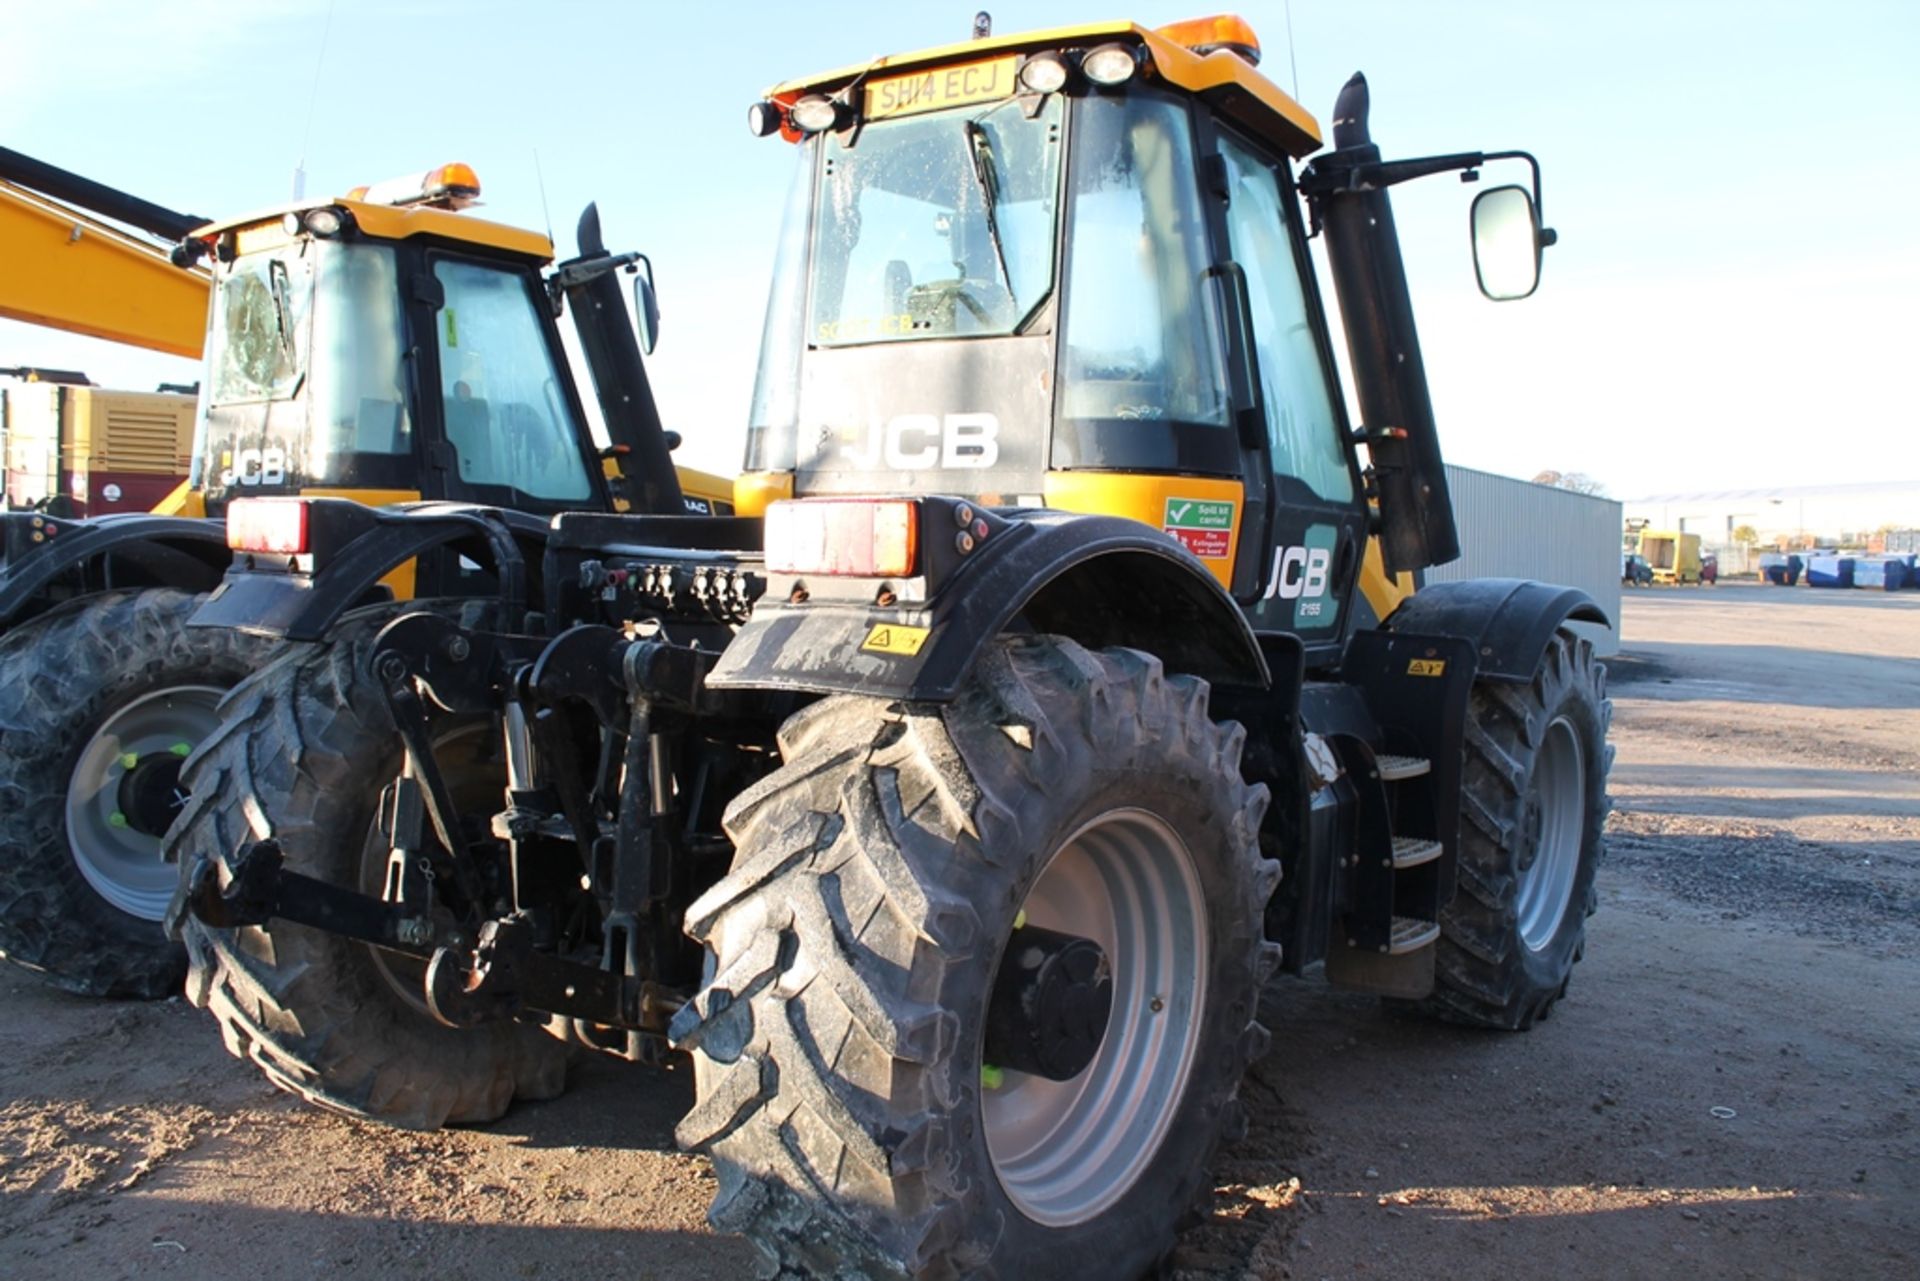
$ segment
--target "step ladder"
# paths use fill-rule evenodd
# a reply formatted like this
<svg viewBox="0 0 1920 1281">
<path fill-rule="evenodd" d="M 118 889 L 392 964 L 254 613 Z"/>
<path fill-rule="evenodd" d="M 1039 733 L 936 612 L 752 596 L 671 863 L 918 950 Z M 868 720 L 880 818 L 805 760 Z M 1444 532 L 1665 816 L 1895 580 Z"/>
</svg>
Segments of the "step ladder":
<svg viewBox="0 0 1920 1281">
<path fill-rule="evenodd" d="M 1339 917 L 1329 942 L 1326 969 L 1328 980 L 1339 986 L 1410 999 L 1426 996 L 1432 989 L 1439 928 L 1439 863 L 1444 852 L 1443 842 L 1429 832 L 1433 811 L 1431 761 L 1421 756 L 1373 752 L 1350 741 L 1341 754 L 1356 790 L 1358 811 L 1353 852 L 1345 869 L 1348 910 Z"/>
</svg>

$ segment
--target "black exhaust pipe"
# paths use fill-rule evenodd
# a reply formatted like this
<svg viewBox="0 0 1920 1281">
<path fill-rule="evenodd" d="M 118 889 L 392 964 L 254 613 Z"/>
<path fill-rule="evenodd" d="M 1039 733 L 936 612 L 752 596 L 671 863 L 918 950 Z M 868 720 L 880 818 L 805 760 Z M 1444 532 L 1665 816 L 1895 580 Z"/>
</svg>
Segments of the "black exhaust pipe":
<svg viewBox="0 0 1920 1281">
<path fill-rule="evenodd" d="M 577 235 L 580 257 L 559 267 L 566 295 L 613 449 L 626 448 L 623 466 L 637 511 L 663 515 L 685 515 L 687 510 L 632 323 L 629 319 L 617 269 L 568 271 L 607 258 L 596 204 L 589 204 L 579 219 Z"/>
<path fill-rule="evenodd" d="M 1397 234 L 1386 187 L 1369 179 L 1368 170 L 1380 167 L 1380 152 L 1368 133 L 1369 93 L 1365 76 L 1356 72 L 1339 93 L 1334 113 L 1333 151 L 1316 159 L 1302 177 L 1302 187 L 1314 202 L 1325 239 L 1357 387 L 1357 397 L 1378 484 L 1383 557 L 1390 572 L 1413 571 L 1451 561 L 1459 555 L 1458 537 Z"/>
</svg>

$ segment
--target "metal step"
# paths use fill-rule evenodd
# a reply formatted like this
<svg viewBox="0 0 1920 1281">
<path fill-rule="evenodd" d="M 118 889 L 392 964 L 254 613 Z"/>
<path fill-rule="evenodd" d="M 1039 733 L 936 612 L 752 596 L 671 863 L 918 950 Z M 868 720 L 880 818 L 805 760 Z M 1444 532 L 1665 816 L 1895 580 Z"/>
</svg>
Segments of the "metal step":
<svg viewBox="0 0 1920 1281">
<path fill-rule="evenodd" d="M 1407 755 L 1382 754 L 1375 757 L 1376 768 L 1382 781 L 1395 781 L 1427 774 L 1430 770 L 1430 762 L 1427 758 Z"/>
<path fill-rule="evenodd" d="M 1392 841 L 1392 866 L 1398 870 L 1418 866 L 1438 858 L 1444 852 L 1441 842 L 1428 838 L 1413 836 L 1393 836 Z"/>
<path fill-rule="evenodd" d="M 1421 920 L 1414 918 L 1395 916 L 1392 921 L 1388 954 L 1401 955 L 1415 951 L 1432 943 L 1438 938 L 1440 930 L 1437 922 Z"/>
</svg>

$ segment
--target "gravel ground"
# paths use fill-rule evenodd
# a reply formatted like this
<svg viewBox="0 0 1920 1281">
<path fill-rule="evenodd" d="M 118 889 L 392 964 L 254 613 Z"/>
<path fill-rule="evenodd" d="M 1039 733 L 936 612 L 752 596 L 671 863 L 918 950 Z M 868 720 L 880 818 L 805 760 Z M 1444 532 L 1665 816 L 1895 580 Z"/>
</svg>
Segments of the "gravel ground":
<svg viewBox="0 0 1920 1281">
<path fill-rule="evenodd" d="M 1191 1277 L 1473 1276 L 1902 1277 L 1920 1273 L 1920 741 L 1920 597 L 1727 586 L 1628 594 L 1623 655 L 1612 664 L 1618 760 L 1601 906 L 1569 996 L 1551 1020 L 1518 1037 L 1439 1027 L 1311 982 L 1277 983 L 1263 1001 L 1276 1046 L 1247 1082 L 1251 1133 L 1223 1155 L 1209 1214 L 1184 1236 L 1175 1267 Z M 389 1132 L 295 1105 L 223 1053 L 211 1020 L 182 1004 L 112 1005 L 69 999 L 12 970 L 0 972 L 0 1276 L 15 1278 L 350 1276 L 464 1278 L 583 1276 L 730 1278 L 746 1274 L 750 1252 L 702 1223 L 713 1180 L 705 1162 L 674 1151 L 670 1128 L 691 1099 L 687 1071 L 587 1062 L 565 1099 L 517 1110 L 496 1127 L 421 1135 Z"/>
</svg>

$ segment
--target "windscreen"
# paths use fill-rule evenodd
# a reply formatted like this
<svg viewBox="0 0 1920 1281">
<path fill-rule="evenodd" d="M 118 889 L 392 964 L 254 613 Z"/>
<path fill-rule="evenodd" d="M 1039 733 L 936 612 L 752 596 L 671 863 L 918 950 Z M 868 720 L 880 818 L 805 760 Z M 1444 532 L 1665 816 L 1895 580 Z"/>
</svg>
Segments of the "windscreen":
<svg viewBox="0 0 1920 1281">
<path fill-rule="evenodd" d="M 1061 150 L 1061 100 L 1055 95 L 1030 119 L 1019 99 L 873 123 L 854 133 L 824 138 L 819 175 L 818 217 L 813 228 L 814 286 L 808 333 L 811 344 L 826 346 L 1015 332 L 1053 289 L 1053 245 Z"/>
<path fill-rule="evenodd" d="M 290 484 L 360 484 L 366 461 L 410 456 L 412 432 L 404 356 L 407 346 L 394 252 L 385 245 L 302 239 L 238 258 L 216 277 L 207 353 L 207 395 L 195 449 L 194 481 L 217 491 L 232 486 L 266 490 Z"/>
</svg>

